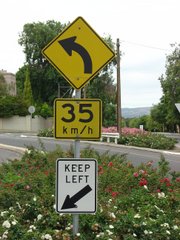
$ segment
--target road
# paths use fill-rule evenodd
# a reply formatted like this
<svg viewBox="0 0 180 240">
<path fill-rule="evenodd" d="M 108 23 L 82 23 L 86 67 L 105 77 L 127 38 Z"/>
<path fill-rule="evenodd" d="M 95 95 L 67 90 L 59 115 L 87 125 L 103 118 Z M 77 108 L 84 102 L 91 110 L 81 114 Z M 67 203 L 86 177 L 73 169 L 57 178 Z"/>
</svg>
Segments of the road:
<svg viewBox="0 0 180 240">
<path fill-rule="evenodd" d="M 169 161 L 170 166 L 172 171 L 180 171 L 180 152 L 168 151 L 153 150 L 120 145 L 104 143 L 96 142 L 81 141 L 81 149 L 90 146 L 101 153 L 103 153 L 107 151 L 111 154 L 127 154 L 127 159 L 131 161 L 135 166 L 143 162 L 145 163 L 149 161 L 153 161 L 155 166 L 156 166 L 162 154 L 164 155 L 166 160 Z M 41 150 L 42 143 L 47 151 L 51 151 L 55 150 L 58 145 L 64 150 L 68 150 L 72 144 L 74 147 L 74 141 L 70 140 L 58 140 L 50 138 L 39 138 L 36 136 L 32 136 L 28 134 L 16 133 L 0 133 L 0 144 L 4 144 L 18 147 L 22 148 L 26 148 L 29 146 L 33 146 Z M 4 153 L 0 146 L 0 162 L 8 156 L 7 148 Z M 16 155 L 13 156 L 16 158 Z M 12 159 L 12 151 L 11 154 Z"/>
<path fill-rule="evenodd" d="M 0 163 L 3 162 L 8 162 L 9 160 L 18 159 L 22 157 L 22 154 L 15 151 L 14 150 L 4 149 L 4 146 L 3 149 L 0 145 Z"/>
</svg>

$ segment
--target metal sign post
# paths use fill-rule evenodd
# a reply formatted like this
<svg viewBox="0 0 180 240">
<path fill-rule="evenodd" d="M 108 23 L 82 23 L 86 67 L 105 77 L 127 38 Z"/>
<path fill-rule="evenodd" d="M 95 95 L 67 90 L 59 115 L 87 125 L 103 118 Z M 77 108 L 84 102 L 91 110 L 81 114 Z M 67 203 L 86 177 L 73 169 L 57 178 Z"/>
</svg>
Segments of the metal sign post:
<svg viewBox="0 0 180 240">
<path fill-rule="evenodd" d="M 29 106 L 28 110 L 31 115 L 30 124 L 30 131 L 32 131 L 32 115 L 35 111 L 35 107 L 33 106 Z"/>
<path fill-rule="evenodd" d="M 79 229 L 79 214 L 73 214 L 73 235 L 76 235 L 78 233 Z M 80 140 L 76 139 L 74 142 L 74 158 L 80 158 Z M 79 90 L 75 89 L 75 98 L 81 98 L 81 90 Z"/>
</svg>

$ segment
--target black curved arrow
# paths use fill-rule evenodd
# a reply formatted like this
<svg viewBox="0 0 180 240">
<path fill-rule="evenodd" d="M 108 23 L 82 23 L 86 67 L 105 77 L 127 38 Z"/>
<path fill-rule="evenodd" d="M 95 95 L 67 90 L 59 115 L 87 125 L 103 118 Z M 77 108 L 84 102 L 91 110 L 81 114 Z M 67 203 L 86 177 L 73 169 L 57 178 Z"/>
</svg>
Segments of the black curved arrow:
<svg viewBox="0 0 180 240">
<path fill-rule="evenodd" d="M 75 36 L 68 38 L 58 41 L 61 46 L 62 46 L 69 56 L 72 56 L 72 51 L 76 51 L 82 57 L 84 64 L 84 73 L 87 73 L 91 74 L 92 72 L 92 61 L 90 56 L 87 50 L 81 45 L 75 42 L 75 41 L 77 37 Z"/>
<path fill-rule="evenodd" d="M 71 196 L 67 195 L 61 209 L 77 208 L 77 205 L 74 204 L 78 201 L 91 191 L 93 189 L 88 185 L 86 185 L 86 186 L 70 198 L 70 197 Z"/>
</svg>

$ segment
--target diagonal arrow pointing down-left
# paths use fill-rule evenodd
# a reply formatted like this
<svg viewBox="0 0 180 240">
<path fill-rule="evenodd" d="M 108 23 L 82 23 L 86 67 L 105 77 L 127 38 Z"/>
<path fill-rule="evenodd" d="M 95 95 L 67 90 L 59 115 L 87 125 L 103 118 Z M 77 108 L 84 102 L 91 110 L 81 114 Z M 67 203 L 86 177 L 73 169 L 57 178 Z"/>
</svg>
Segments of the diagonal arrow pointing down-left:
<svg viewBox="0 0 180 240">
<path fill-rule="evenodd" d="M 81 190 L 71 197 L 68 194 L 66 197 L 61 209 L 77 208 L 77 206 L 78 205 L 74 204 L 86 195 L 91 191 L 92 191 L 92 188 L 88 185 L 85 186 L 85 187 L 81 189 Z"/>
</svg>

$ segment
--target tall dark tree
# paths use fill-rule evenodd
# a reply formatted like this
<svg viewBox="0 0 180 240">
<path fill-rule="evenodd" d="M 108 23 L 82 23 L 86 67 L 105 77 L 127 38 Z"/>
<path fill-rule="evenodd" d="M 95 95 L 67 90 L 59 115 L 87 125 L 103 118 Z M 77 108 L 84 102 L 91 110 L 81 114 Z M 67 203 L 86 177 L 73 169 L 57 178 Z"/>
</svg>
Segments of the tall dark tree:
<svg viewBox="0 0 180 240">
<path fill-rule="evenodd" d="M 161 128 L 163 132 L 166 131 L 167 131 L 167 125 L 165 120 L 167 115 L 167 110 L 165 106 L 164 98 L 162 96 L 161 100 L 162 101 L 158 104 L 154 106 L 153 107 L 151 110 L 151 116 L 152 120 L 160 124 Z"/>
<path fill-rule="evenodd" d="M 26 67 L 26 73 L 24 85 L 23 94 L 23 98 L 25 102 L 27 105 L 27 106 L 31 106 L 33 104 L 33 100 L 32 91 L 30 79 L 29 73 L 29 69 L 27 65 Z"/>
<path fill-rule="evenodd" d="M 161 86 L 163 91 L 163 95 L 159 104 L 152 109 L 152 113 L 151 115 L 157 119 L 154 119 L 160 123 L 164 122 L 164 126 L 170 131 L 180 131 L 180 115 L 178 111 L 175 106 L 175 102 L 176 103 L 180 102 L 180 44 L 172 44 L 173 50 L 171 54 L 167 56 L 166 61 L 166 70 L 165 74 L 160 77 Z"/>
<path fill-rule="evenodd" d="M 41 51 L 48 43 L 64 29 L 65 25 L 60 23 L 61 22 L 56 22 L 52 20 L 45 23 L 41 22 L 35 23 L 28 23 L 24 25 L 23 31 L 20 35 L 19 39 L 19 43 L 23 48 L 26 58 L 26 63 L 29 67 L 30 76 L 33 95 L 34 100 L 37 102 L 47 102 L 51 105 L 55 97 L 57 97 L 58 88 L 58 84 L 62 85 L 61 86 L 61 96 L 67 91 L 67 86 L 69 86 L 68 82 L 54 69 L 42 55 Z M 23 89 L 24 82 L 25 76 L 25 66 L 19 69 L 16 75 L 17 83 L 18 93 L 22 93 Z"/>
<path fill-rule="evenodd" d="M 113 82 L 112 72 L 104 71 L 102 71 L 101 74 L 100 74 L 89 83 L 87 90 L 87 96 L 90 98 L 97 98 L 101 99 L 102 103 L 102 113 L 103 125 L 105 126 L 116 125 L 116 87 Z"/>
</svg>

